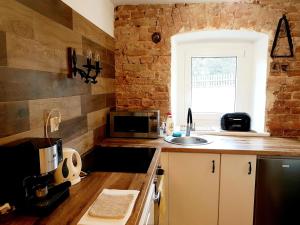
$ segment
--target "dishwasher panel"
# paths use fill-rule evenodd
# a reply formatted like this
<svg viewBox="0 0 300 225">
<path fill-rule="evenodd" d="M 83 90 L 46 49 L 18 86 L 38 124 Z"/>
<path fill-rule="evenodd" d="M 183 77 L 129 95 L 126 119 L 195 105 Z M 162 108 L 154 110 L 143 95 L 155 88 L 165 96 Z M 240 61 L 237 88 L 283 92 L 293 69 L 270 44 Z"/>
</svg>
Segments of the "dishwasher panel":
<svg viewBox="0 0 300 225">
<path fill-rule="evenodd" d="M 255 200 L 254 225 L 289 225 L 300 224 L 300 157 L 294 157 L 287 158 L 277 157 L 258 157 L 257 164 L 256 189 L 255 194 Z"/>
</svg>

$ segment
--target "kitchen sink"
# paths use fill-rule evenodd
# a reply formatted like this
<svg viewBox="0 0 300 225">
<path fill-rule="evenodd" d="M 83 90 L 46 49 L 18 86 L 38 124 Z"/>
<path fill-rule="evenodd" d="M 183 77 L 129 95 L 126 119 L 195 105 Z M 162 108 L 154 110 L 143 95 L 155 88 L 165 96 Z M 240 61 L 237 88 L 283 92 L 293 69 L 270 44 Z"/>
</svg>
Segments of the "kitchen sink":
<svg viewBox="0 0 300 225">
<path fill-rule="evenodd" d="M 86 164 L 85 169 L 92 172 L 94 171 L 113 172 L 119 172 L 140 173 L 147 173 L 149 167 L 156 150 L 156 148 L 140 147 L 104 147 L 98 146 L 84 158 L 87 165 Z"/>
<path fill-rule="evenodd" d="M 206 139 L 198 137 L 192 136 L 175 137 L 171 136 L 168 136 L 164 138 L 165 141 L 173 144 L 182 145 L 200 145 L 209 144 L 210 142 Z"/>
</svg>

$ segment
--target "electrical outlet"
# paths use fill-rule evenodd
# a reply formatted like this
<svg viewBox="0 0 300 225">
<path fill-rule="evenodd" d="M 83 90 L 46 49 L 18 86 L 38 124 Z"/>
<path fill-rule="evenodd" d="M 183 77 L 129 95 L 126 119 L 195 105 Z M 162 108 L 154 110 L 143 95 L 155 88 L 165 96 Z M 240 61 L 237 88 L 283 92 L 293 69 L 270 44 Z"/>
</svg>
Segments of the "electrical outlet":
<svg viewBox="0 0 300 225">
<path fill-rule="evenodd" d="M 55 128 L 54 122 L 54 118 L 50 118 L 50 132 L 54 132 L 54 126 Z"/>
<path fill-rule="evenodd" d="M 53 132 L 59 130 L 60 118 L 58 117 L 53 117 L 51 118 L 50 119 L 50 131 Z"/>
</svg>

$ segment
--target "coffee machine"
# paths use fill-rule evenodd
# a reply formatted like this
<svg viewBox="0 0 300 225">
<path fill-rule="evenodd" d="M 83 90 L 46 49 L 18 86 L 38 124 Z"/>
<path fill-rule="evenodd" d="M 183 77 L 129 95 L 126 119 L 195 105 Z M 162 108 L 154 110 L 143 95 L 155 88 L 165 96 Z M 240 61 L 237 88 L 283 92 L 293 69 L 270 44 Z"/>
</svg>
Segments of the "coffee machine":
<svg viewBox="0 0 300 225">
<path fill-rule="evenodd" d="M 40 214 L 47 214 L 53 210 L 56 206 L 69 196 L 69 190 L 70 182 L 65 182 L 58 185 L 54 185 L 53 175 L 59 164 L 63 159 L 62 146 L 62 139 L 46 138 L 31 138 L 29 139 L 23 139 L 15 142 L 0 146 L 0 171 L 1 175 L 0 194 L 0 204 L 9 203 L 17 209 L 33 212 Z"/>
</svg>

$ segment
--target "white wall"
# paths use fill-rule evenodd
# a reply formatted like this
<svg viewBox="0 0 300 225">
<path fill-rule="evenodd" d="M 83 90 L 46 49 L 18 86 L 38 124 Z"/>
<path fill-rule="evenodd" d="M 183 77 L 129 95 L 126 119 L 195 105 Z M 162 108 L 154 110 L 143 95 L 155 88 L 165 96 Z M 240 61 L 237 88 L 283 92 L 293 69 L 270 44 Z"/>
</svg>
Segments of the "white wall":
<svg viewBox="0 0 300 225">
<path fill-rule="evenodd" d="M 268 55 L 268 36 L 263 36 L 255 42 L 254 53 L 254 60 L 255 80 L 254 89 L 253 91 L 254 95 L 253 104 L 252 129 L 261 132 L 265 132 L 265 117 L 266 111 L 265 113 L 266 103 L 266 91 L 267 75 Z"/>
<path fill-rule="evenodd" d="M 77 12 L 86 18 L 111 36 L 114 37 L 114 6 L 111 0 L 61 0 L 68 5 Z"/>
</svg>

